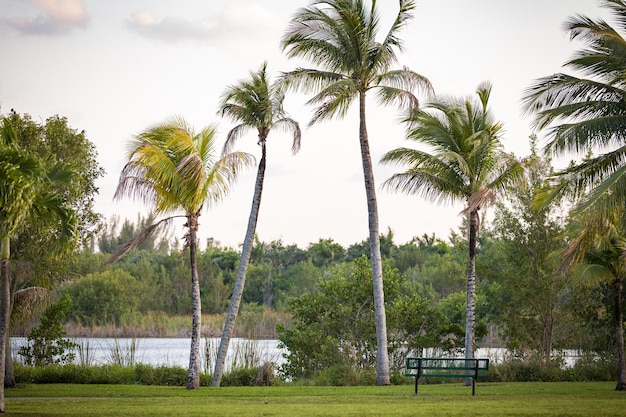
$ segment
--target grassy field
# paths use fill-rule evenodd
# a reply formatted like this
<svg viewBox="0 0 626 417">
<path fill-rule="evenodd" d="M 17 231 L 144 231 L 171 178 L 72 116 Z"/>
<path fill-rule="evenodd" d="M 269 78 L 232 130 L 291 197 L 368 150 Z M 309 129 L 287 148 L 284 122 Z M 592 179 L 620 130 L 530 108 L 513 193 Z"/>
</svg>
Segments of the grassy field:
<svg viewBox="0 0 626 417">
<path fill-rule="evenodd" d="M 6 390 L 6 416 L 256 416 L 359 416 L 467 416 L 588 416 L 593 417 L 626 416 L 626 392 L 615 392 L 613 382 L 587 383 L 478 383 L 476 397 L 471 397 L 471 389 L 459 384 L 422 385 L 419 396 L 414 396 L 412 385 L 381 387 L 313 387 L 291 386 L 263 387 L 205 388 L 196 391 L 188 391 L 181 387 L 126 385 L 74 385 L 68 384 L 32 385 Z"/>
</svg>

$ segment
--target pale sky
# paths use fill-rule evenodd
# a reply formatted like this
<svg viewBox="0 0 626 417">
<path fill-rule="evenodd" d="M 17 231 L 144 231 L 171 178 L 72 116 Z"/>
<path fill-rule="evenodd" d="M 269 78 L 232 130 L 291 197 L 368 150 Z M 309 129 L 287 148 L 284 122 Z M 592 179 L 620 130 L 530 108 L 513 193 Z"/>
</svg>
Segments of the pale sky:
<svg viewBox="0 0 626 417">
<path fill-rule="evenodd" d="M 198 129 L 217 123 L 221 137 L 234 125 L 216 114 L 219 97 L 227 86 L 245 77 L 267 60 L 273 78 L 302 64 L 288 59 L 280 52 L 279 43 L 290 17 L 309 0 L 107 0 L 0 0 L 0 113 L 13 109 L 41 121 L 55 114 L 66 117 L 73 128 L 84 131 L 96 147 L 107 176 L 100 180 L 95 209 L 108 218 L 115 213 L 135 220 L 138 213 L 148 214 L 149 208 L 127 199 L 114 203 L 112 199 L 126 155 L 128 139 L 148 127 L 178 114 Z M 561 25 L 572 14 L 609 18 L 596 0 L 417 0 L 413 18 L 401 34 L 406 50 L 398 62 L 429 78 L 438 95 L 470 96 L 483 80 L 492 81 L 491 111 L 505 125 L 504 149 L 521 157 L 527 154 L 532 121 L 521 114 L 521 93 L 537 78 L 556 73 L 580 44 L 571 42 Z M 345 119 L 330 121 L 306 128 L 313 109 L 304 104 L 308 97 L 294 94 L 287 99 L 285 108 L 303 127 L 302 149 L 296 157 L 290 154 L 290 138 L 280 131 L 271 132 L 268 142 L 268 166 L 256 235 L 264 242 L 278 239 L 304 247 L 323 238 L 331 238 L 345 246 L 362 241 L 368 235 L 366 202 L 358 141 L 357 106 Z M 461 206 L 441 207 L 412 196 L 391 193 L 378 187 L 398 169 L 377 164 L 382 154 L 394 148 L 408 145 L 396 109 L 380 107 L 373 98 L 368 104 L 368 126 L 376 179 L 381 233 L 391 229 L 398 244 L 417 236 L 433 233 L 444 239 L 459 226 Z M 236 247 L 243 241 L 253 194 L 256 167 L 244 172 L 224 201 L 204 212 L 200 220 L 201 239 L 212 237 L 223 245 Z M 261 158 L 254 131 L 236 146 Z M 397 13 L 397 0 L 377 0 L 380 9 L 389 19 Z"/>
</svg>

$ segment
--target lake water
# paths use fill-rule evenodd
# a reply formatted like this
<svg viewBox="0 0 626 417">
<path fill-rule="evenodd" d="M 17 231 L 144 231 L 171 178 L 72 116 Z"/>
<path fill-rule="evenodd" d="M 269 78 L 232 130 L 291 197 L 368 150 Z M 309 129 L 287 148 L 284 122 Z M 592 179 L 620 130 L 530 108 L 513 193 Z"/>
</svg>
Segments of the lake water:
<svg viewBox="0 0 626 417">
<path fill-rule="evenodd" d="M 116 364 L 129 365 L 133 363 L 140 363 L 158 366 L 179 366 L 185 368 L 189 367 L 190 343 L 190 338 L 68 338 L 80 346 L 75 352 L 76 356 L 74 363 L 94 365 L 105 364 Z M 233 338 L 230 343 L 226 363 L 226 371 L 235 364 L 250 363 L 258 365 L 268 362 L 279 364 L 284 362 L 283 349 L 278 348 L 278 340 L 256 340 L 237 338 Z M 208 372 L 212 372 L 220 340 L 219 338 L 202 338 L 200 350 L 202 369 Z M 11 338 L 11 345 L 14 360 L 22 359 L 17 353 L 20 347 L 26 344 L 27 339 L 22 337 Z"/>
<path fill-rule="evenodd" d="M 190 338 L 69 338 L 80 346 L 76 351 L 75 363 L 92 365 L 107 364 L 114 364 L 131 365 L 135 363 L 141 363 L 156 366 L 179 366 L 187 369 L 189 365 L 190 343 Z M 226 372 L 235 365 L 242 365 L 257 366 L 269 362 L 279 365 L 285 362 L 283 355 L 287 351 L 278 347 L 279 340 L 258 340 L 239 338 L 232 338 L 230 344 L 225 367 Z M 201 343 L 201 368 L 208 373 L 212 373 L 220 340 L 219 338 L 202 338 Z M 475 357 L 482 358 L 489 358 L 492 363 L 501 363 L 511 358 L 506 349 L 500 348 L 481 348 L 476 351 Z M 26 344 L 27 339 L 22 337 L 11 338 L 11 345 L 14 360 L 20 360 L 21 356 L 17 354 L 19 347 Z M 572 365 L 578 357 L 575 351 L 564 352 L 566 365 Z"/>
</svg>

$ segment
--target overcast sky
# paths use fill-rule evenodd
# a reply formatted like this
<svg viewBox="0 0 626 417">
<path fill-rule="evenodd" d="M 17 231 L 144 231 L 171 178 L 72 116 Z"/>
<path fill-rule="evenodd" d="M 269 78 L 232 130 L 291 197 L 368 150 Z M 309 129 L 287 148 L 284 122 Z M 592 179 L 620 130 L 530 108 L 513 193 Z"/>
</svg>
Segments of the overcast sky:
<svg viewBox="0 0 626 417">
<path fill-rule="evenodd" d="M 222 137 L 233 125 L 216 114 L 218 99 L 226 87 L 245 77 L 267 60 L 272 77 L 302 64 L 285 58 L 278 45 L 290 18 L 298 8 L 308 4 L 308 0 L 108 0 L 0 0 L 0 113 L 14 109 L 41 121 L 56 114 L 66 117 L 73 128 L 84 131 L 96 146 L 106 176 L 100 181 L 96 209 L 108 218 L 116 213 L 133 219 L 150 209 L 129 200 L 112 201 L 131 136 L 154 124 L 179 114 L 198 129 L 216 123 Z M 413 18 L 402 33 L 406 50 L 399 62 L 430 79 L 438 95 L 469 96 L 484 79 L 492 82 L 491 110 L 505 126 L 504 149 L 521 157 L 527 154 L 532 121 L 520 113 L 521 94 L 535 79 L 561 71 L 561 66 L 581 44 L 571 43 L 562 23 L 572 14 L 610 18 L 597 0 L 417 0 Z M 304 129 L 301 153 L 291 156 L 289 136 L 273 131 L 268 139 L 268 165 L 257 233 L 262 242 L 278 239 L 304 247 L 323 238 L 331 238 L 346 246 L 363 240 L 368 236 L 366 203 L 358 142 L 357 107 L 346 118 Z M 459 226 L 461 206 L 441 207 L 412 196 L 395 194 L 378 188 L 380 232 L 393 231 L 396 243 L 403 243 L 415 236 L 434 233 L 444 239 Z M 243 241 L 252 198 L 256 169 L 250 169 L 241 175 L 230 196 L 203 214 L 200 221 L 202 238 L 212 237 L 224 245 L 236 247 Z M 377 164 L 382 153 L 406 144 L 396 109 L 379 107 L 374 99 L 368 105 L 368 126 L 377 187 L 397 169 Z M 294 94 L 286 100 L 286 110 L 305 128 L 313 110 L 304 104 L 308 97 Z M 397 0 L 378 0 L 386 31 L 397 10 Z M 253 131 L 236 148 L 261 156 Z"/>
</svg>

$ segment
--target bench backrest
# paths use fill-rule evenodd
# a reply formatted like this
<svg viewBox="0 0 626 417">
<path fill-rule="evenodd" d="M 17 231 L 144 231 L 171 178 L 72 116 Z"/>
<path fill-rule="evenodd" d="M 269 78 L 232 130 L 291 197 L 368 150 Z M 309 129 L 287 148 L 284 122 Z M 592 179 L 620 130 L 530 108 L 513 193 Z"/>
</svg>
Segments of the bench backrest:
<svg viewBox="0 0 626 417">
<path fill-rule="evenodd" d="M 407 357 L 406 364 L 407 370 L 413 369 L 430 370 L 472 370 L 485 371 L 489 369 L 489 359 L 481 358 L 466 359 L 462 358 L 427 358 Z"/>
</svg>

